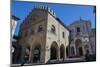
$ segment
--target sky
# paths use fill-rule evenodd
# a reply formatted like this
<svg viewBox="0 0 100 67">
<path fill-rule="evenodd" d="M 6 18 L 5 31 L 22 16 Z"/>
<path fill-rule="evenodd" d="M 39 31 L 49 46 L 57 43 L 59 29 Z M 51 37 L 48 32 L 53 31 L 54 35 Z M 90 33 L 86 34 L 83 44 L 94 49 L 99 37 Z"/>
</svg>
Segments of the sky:
<svg viewBox="0 0 100 67">
<path fill-rule="evenodd" d="M 87 20 L 91 21 L 92 27 L 93 28 L 95 28 L 96 24 L 95 19 L 95 14 L 93 12 L 93 6 L 89 5 L 82 5 L 68 4 L 59 4 L 55 3 L 57 4 L 53 3 L 48 3 L 34 2 L 28 2 L 20 1 L 22 2 L 13 0 L 12 2 L 11 9 L 11 15 L 17 16 L 17 17 L 21 19 L 19 20 L 16 28 L 15 35 L 19 35 L 18 34 L 20 27 L 20 25 L 23 21 L 25 18 L 34 7 L 35 6 L 46 6 L 51 8 L 55 13 L 58 18 L 60 18 L 60 20 L 64 22 L 65 25 L 69 25 L 75 21 L 80 19 L 80 17 L 85 20 Z"/>
</svg>

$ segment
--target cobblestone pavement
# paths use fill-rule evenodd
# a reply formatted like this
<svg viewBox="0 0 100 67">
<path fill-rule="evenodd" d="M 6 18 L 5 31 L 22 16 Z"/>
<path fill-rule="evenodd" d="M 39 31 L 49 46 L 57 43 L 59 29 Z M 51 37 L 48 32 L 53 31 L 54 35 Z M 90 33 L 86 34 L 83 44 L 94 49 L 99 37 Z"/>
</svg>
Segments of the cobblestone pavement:
<svg viewBox="0 0 100 67">
<path fill-rule="evenodd" d="M 70 63 L 81 62 L 85 62 L 85 59 L 83 58 L 68 58 L 70 59 L 62 60 L 64 59 L 56 60 L 51 60 L 46 63 L 47 64 L 57 64 L 66 63 Z M 45 65 L 43 64 L 37 63 L 34 63 L 30 64 L 23 64 L 23 66 L 27 66 L 38 65 Z M 21 64 L 13 64 L 10 66 L 14 67 L 17 66 L 21 66 Z"/>
</svg>

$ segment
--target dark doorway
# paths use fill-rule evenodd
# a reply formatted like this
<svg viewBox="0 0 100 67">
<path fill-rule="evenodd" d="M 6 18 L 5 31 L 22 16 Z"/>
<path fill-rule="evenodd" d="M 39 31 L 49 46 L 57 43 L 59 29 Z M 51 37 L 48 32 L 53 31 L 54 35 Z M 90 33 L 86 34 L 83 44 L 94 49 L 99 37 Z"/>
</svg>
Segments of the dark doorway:
<svg viewBox="0 0 100 67">
<path fill-rule="evenodd" d="M 12 53 L 12 64 L 18 64 L 19 60 L 20 60 L 21 50 L 21 46 L 20 46 L 17 44 L 13 44 L 12 47 L 14 50 Z"/>
<path fill-rule="evenodd" d="M 60 50 L 60 58 L 63 59 L 64 59 L 64 51 L 65 53 L 64 49 L 64 45 L 61 45 Z"/>
<path fill-rule="evenodd" d="M 82 47 L 79 47 L 79 55 L 82 56 L 83 54 L 83 52 Z"/>
<path fill-rule="evenodd" d="M 67 46 L 66 51 L 66 55 L 68 58 L 69 54 L 69 51 Z"/>
<path fill-rule="evenodd" d="M 55 47 L 51 47 L 51 59 L 57 59 L 57 52 Z"/>
<path fill-rule="evenodd" d="M 58 55 L 58 46 L 56 42 L 53 42 L 50 49 L 50 59 L 52 60 L 57 59 Z"/>
<path fill-rule="evenodd" d="M 82 41 L 79 39 L 78 38 L 75 42 L 76 50 L 77 56 L 82 56 L 83 54 Z"/>
<path fill-rule="evenodd" d="M 40 48 L 36 47 L 34 50 L 33 55 L 33 62 L 35 63 L 39 63 L 40 61 Z"/>
</svg>

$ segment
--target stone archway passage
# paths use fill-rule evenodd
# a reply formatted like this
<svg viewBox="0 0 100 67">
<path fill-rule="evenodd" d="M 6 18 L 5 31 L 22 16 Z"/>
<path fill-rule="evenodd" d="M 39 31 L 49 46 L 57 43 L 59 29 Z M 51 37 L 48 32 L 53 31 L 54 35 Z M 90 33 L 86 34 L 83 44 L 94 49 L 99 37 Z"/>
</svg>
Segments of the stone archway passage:
<svg viewBox="0 0 100 67">
<path fill-rule="evenodd" d="M 60 47 L 60 58 L 63 59 L 64 59 L 65 51 L 63 43 Z"/>
<path fill-rule="evenodd" d="M 70 56 L 69 55 L 68 45 L 66 48 L 66 57 Z"/>
<path fill-rule="evenodd" d="M 51 59 L 57 59 L 57 51 L 55 47 L 51 47 Z"/>
<path fill-rule="evenodd" d="M 71 47 L 71 55 L 74 56 L 75 55 L 74 51 L 74 47 Z"/>
<path fill-rule="evenodd" d="M 83 52 L 82 47 L 77 48 L 79 49 L 79 56 L 82 56 L 83 54 Z"/>
<path fill-rule="evenodd" d="M 82 45 L 82 41 L 79 39 L 78 38 L 75 42 L 76 50 L 77 56 L 83 56 L 83 52 Z"/>
<path fill-rule="evenodd" d="M 41 51 L 41 47 L 40 46 L 36 46 L 33 51 L 33 63 L 39 63 L 40 61 Z"/>
<path fill-rule="evenodd" d="M 52 60 L 57 59 L 58 55 L 58 46 L 56 42 L 53 42 L 50 49 L 50 59 Z"/>
</svg>

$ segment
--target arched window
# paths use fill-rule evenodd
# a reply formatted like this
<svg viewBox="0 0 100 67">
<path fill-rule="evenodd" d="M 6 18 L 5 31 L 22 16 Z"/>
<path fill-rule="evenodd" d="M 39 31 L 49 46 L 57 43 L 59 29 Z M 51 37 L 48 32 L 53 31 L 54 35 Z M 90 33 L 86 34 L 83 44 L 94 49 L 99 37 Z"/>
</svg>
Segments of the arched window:
<svg viewBox="0 0 100 67">
<path fill-rule="evenodd" d="M 55 26 L 53 24 L 51 27 L 51 32 L 54 33 L 55 33 L 56 29 L 55 31 Z"/>
<path fill-rule="evenodd" d="M 62 33 L 62 37 L 64 38 L 65 37 L 65 33 L 63 31 Z"/>
<path fill-rule="evenodd" d="M 77 32 L 80 32 L 80 27 L 75 28 L 77 29 Z"/>
<path fill-rule="evenodd" d="M 39 32 L 43 31 L 43 28 L 41 24 L 38 29 L 38 33 Z"/>
</svg>

